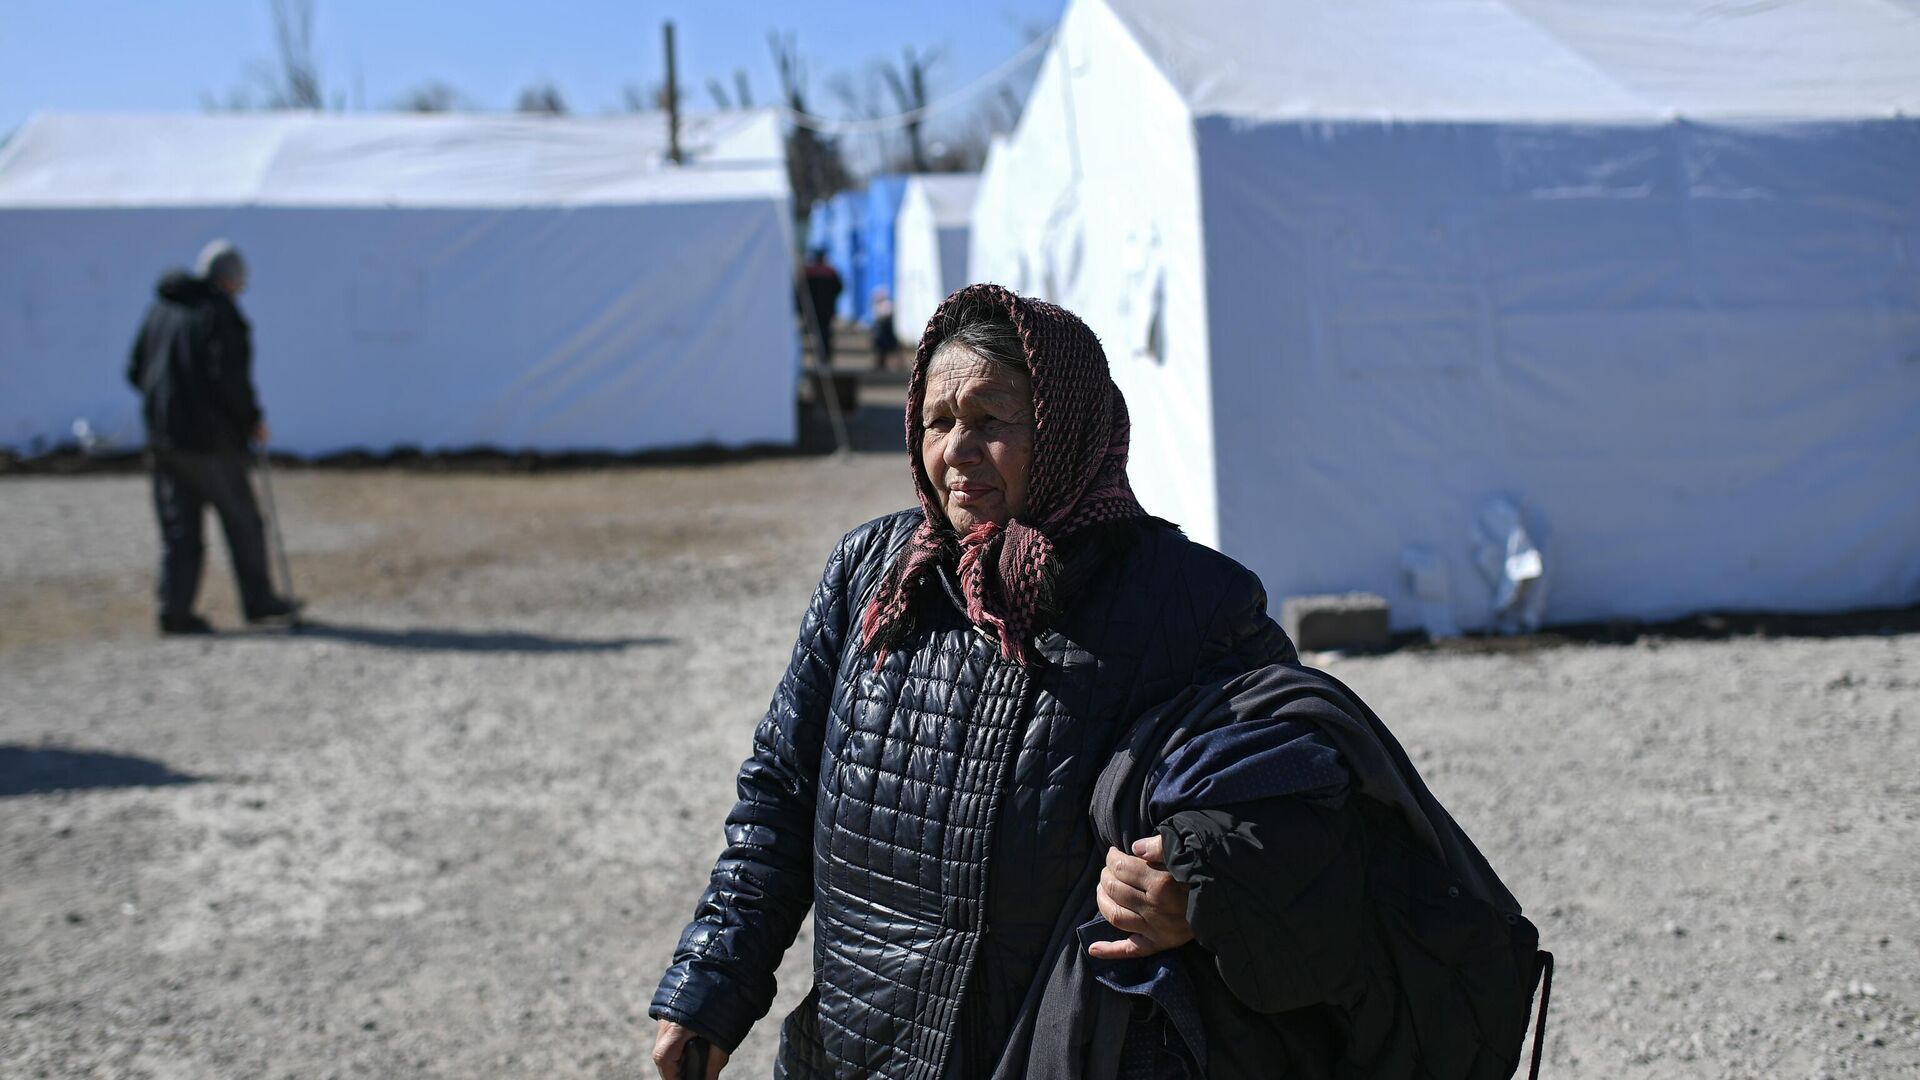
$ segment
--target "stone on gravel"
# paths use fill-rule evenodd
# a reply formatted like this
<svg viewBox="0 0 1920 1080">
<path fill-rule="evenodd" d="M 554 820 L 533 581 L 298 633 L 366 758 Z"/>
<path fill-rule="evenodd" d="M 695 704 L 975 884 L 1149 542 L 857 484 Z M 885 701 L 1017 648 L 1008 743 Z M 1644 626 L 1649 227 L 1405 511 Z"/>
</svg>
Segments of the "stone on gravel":
<svg viewBox="0 0 1920 1080">
<path fill-rule="evenodd" d="M 1378 650 L 1389 643 L 1389 611 L 1387 601 L 1374 594 L 1354 592 L 1343 594 L 1287 597 L 1282 604 L 1279 621 L 1298 649 L 1307 652 L 1339 650 Z"/>
</svg>

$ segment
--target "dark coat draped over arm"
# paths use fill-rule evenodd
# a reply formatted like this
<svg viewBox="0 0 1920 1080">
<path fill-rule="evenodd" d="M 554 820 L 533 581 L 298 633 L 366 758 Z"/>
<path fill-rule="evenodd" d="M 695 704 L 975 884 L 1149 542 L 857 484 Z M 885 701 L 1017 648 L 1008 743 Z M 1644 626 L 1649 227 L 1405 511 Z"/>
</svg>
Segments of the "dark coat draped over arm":
<svg viewBox="0 0 1920 1080">
<path fill-rule="evenodd" d="M 1188 916 L 1196 941 L 1142 961 L 1102 962 L 1085 955 L 1087 940 L 1120 936 L 1098 918 L 1092 897 L 1099 867 L 1089 867 L 1082 898 L 1057 925 L 1047 975 L 1036 984 L 996 1078 L 1114 1080 L 1139 997 L 1149 998 L 1186 1066 L 1208 1077 L 1478 1076 L 1484 1059 L 1517 1060 L 1525 1016 L 1479 1016 L 1448 973 L 1464 957 L 1483 956 L 1492 975 L 1530 978 L 1531 925 L 1514 932 L 1513 960 L 1492 954 L 1521 920 L 1518 905 L 1464 832 L 1427 789 L 1396 740 L 1354 693 L 1328 674 L 1291 664 L 1274 664 L 1206 686 L 1189 688 L 1139 720 L 1102 775 L 1090 809 L 1102 843 L 1124 849 L 1142 835 L 1160 834 L 1169 871 L 1190 887 Z M 1418 994 L 1460 997 L 1458 1023 L 1438 1033 L 1416 1031 L 1406 1000 Z M 1449 898 L 1468 898 L 1428 922 L 1393 933 L 1380 929 L 1408 907 L 1387 893 L 1420 894 L 1414 906 L 1448 907 Z M 1410 962 L 1400 947 L 1422 937 L 1442 958 Z"/>
</svg>

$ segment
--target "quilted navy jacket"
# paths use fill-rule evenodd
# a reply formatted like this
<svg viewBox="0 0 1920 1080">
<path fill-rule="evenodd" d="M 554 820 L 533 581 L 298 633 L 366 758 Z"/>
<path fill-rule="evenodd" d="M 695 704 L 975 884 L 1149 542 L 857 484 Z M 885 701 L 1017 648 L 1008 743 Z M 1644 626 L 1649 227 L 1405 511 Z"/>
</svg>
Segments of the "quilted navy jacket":
<svg viewBox="0 0 1920 1080">
<path fill-rule="evenodd" d="M 1266 613 L 1265 591 L 1250 570 L 1152 520 L 1110 526 L 1105 536 L 1064 545 L 1060 612 L 1036 638 L 1038 663 L 1025 669 L 1002 658 L 993 641 L 970 625 L 954 590 L 922 593 L 911 636 L 878 667 L 859 645 L 859 614 L 921 515 L 916 509 L 877 519 L 849 532 L 831 556 L 802 623 L 792 657 L 738 776 L 739 801 L 726 821 L 727 845 L 653 1001 L 650 1015 L 683 1024 L 731 1052 L 771 1006 L 776 968 L 811 906 L 815 913 L 814 990 L 783 1026 L 778 1071 L 785 1077 L 935 1078 L 986 1073 L 1032 984 L 1049 934 L 1096 842 L 1087 815 L 1092 784 L 1133 719 L 1184 688 L 1295 657 L 1290 641 Z"/>
</svg>

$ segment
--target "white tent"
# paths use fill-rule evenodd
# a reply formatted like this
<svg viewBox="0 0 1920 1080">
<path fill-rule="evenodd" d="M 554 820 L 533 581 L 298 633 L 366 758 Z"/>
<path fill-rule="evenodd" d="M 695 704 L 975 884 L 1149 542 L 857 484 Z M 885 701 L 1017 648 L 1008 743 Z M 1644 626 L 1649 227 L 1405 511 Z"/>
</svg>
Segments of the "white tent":
<svg viewBox="0 0 1920 1080">
<path fill-rule="evenodd" d="M 895 333 L 904 344 L 917 342 L 933 312 L 948 294 L 968 283 L 968 231 L 979 182 L 978 174 L 930 174 L 912 176 L 908 181 L 895 227 Z"/>
<path fill-rule="evenodd" d="M 1011 198 L 1014 179 L 1010 165 L 1005 161 L 1012 145 L 1008 135 L 996 134 L 991 137 L 970 213 L 968 240 L 968 278 L 970 282 L 991 280 L 1012 288 L 1014 284 L 1008 271 L 1014 264 L 1019 243 L 1010 228 L 1013 208 Z M 983 277 L 988 272 L 998 276 Z"/>
<path fill-rule="evenodd" d="M 1920 601 L 1920 120 L 1920 8 L 1876 0 L 1730 5 L 1710 0 L 1230 0 L 1198 7 L 1166 0 L 1072 0 L 1017 131 L 991 154 L 974 220 L 972 275 L 1043 295 L 1082 313 L 1100 334 L 1134 413 L 1133 477 L 1146 505 L 1258 571 L 1274 597 L 1362 589 L 1388 596 L 1402 629 L 1423 621 L 1408 564 L 1423 566 L 1426 607 L 1471 628 L 1490 624 L 1495 594 L 1476 529 L 1490 499 L 1510 499 L 1544 554 L 1550 621 L 1667 617 L 1705 609 L 1839 609 Z"/>
<path fill-rule="evenodd" d="M 137 402 L 120 373 L 158 274 L 189 262 L 207 239 L 229 237 L 249 259 L 251 286 L 241 303 L 254 325 L 256 376 L 277 447 L 310 454 L 357 448 L 640 449 L 708 443 L 731 445 L 793 441 L 798 354 L 792 312 L 790 199 L 778 119 L 765 112 L 688 117 L 683 126 L 684 166 L 667 163 L 664 119 L 303 114 L 35 117 L 0 152 L 0 446 L 59 442 L 77 418 L 121 441 L 138 441 Z"/>
</svg>

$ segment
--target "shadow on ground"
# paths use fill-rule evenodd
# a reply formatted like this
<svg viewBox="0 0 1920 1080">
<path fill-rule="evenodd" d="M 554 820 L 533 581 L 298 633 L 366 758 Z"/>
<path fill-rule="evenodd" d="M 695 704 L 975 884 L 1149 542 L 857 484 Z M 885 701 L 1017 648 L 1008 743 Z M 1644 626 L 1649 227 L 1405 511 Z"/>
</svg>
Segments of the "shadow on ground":
<svg viewBox="0 0 1920 1080">
<path fill-rule="evenodd" d="M 104 752 L 0 744 L 0 797 L 5 797 L 73 790 L 165 786 L 200 782 L 200 778 L 175 772 L 163 763 L 143 758 Z"/>
<path fill-rule="evenodd" d="M 263 638 L 318 638 L 388 649 L 427 651 L 494 653 L 575 653 L 612 652 L 634 647 L 671 645 L 672 638 L 653 636 L 598 638 L 565 638 L 518 631 L 470 631 L 425 627 L 399 629 L 367 627 L 307 620 L 284 630 L 251 635 Z"/>
</svg>

